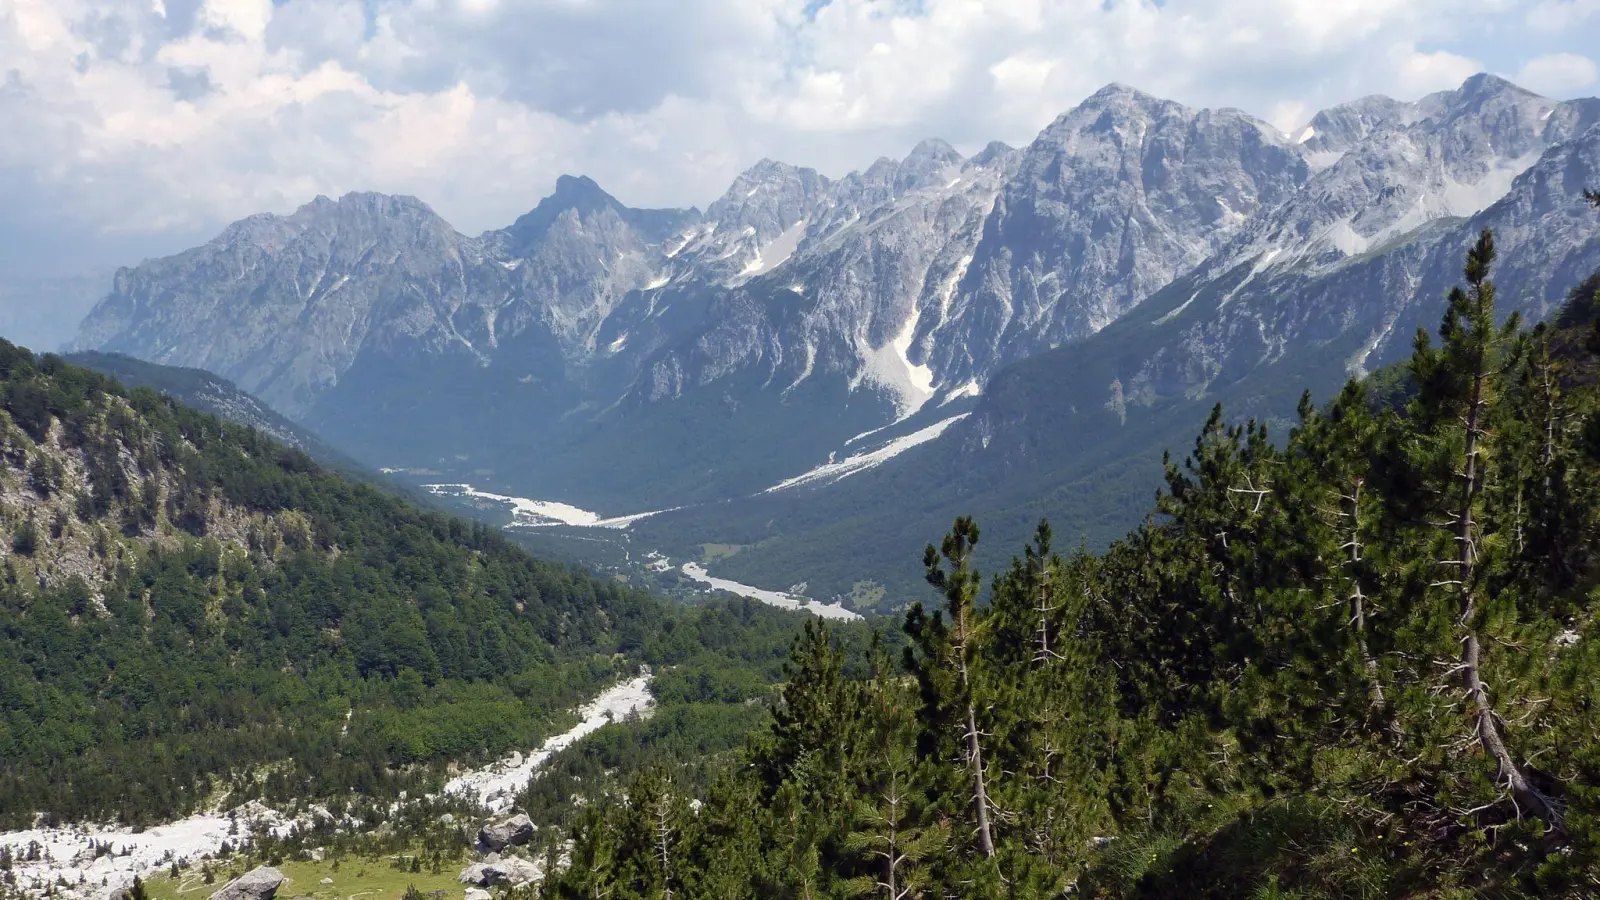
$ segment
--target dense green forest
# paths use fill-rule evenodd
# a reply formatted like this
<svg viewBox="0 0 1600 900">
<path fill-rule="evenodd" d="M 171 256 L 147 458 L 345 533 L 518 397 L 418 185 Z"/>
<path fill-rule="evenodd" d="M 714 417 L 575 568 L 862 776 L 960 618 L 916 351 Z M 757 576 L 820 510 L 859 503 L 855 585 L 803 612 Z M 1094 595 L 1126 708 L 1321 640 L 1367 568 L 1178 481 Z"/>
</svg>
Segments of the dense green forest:
<svg viewBox="0 0 1600 900">
<path fill-rule="evenodd" d="M 1600 558 L 1600 277 L 1585 282 L 1549 328 L 1495 318 L 1492 235 L 1485 233 L 1471 252 L 1436 339 L 1422 331 L 1409 366 L 1369 385 L 1355 381 L 1324 407 L 1302 401 L 1298 424 L 1276 444 L 1263 426 L 1211 416 L 1185 461 L 1166 465 L 1166 487 L 1145 523 L 1101 556 L 1055 554 L 1048 525 L 987 589 L 971 562 L 980 529 L 964 518 L 923 559 L 939 604 L 907 613 L 901 654 L 879 644 L 863 668 L 825 627 L 811 623 L 793 647 L 787 682 L 767 723 L 710 782 L 678 766 L 647 764 L 574 815 L 572 865 L 539 890 L 560 898 L 935 897 L 1593 897 L 1600 888 Z"/>
<path fill-rule="evenodd" d="M 0 342 L 0 566 L 0 826 L 23 826 L 41 809 L 58 820 L 116 818 L 135 825 L 166 819 L 228 795 L 229 802 L 339 796 L 353 791 L 376 798 L 440 782 L 445 763 L 479 761 L 533 746 L 604 683 L 645 663 L 700 665 L 755 692 L 751 678 L 771 683 L 800 618 L 744 602 L 676 610 L 618 582 L 535 561 L 488 526 L 421 510 L 370 486 L 352 484 L 252 430 L 195 412 L 146 388 L 129 391 L 98 374 Z"/>
</svg>

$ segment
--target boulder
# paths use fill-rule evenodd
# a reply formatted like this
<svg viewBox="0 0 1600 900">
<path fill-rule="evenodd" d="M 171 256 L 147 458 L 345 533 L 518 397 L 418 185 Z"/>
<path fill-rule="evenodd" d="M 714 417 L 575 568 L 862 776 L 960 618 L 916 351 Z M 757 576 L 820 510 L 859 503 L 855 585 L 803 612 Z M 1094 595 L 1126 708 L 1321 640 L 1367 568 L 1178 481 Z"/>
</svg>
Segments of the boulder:
<svg viewBox="0 0 1600 900">
<path fill-rule="evenodd" d="M 325 877 L 321 879 L 320 883 L 325 886 L 332 885 L 335 881 L 330 877 Z"/>
<path fill-rule="evenodd" d="M 472 864 L 461 871 L 459 878 L 460 883 L 471 887 L 484 888 L 500 885 L 513 887 L 525 885 L 538 880 L 542 877 L 542 869 L 533 863 L 516 857 L 507 857 L 498 861 Z M 469 889 L 466 900 L 480 900 Z"/>
<path fill-rule="evenodd" d="M 487 865 L 489 885 L 501 885 L 517 887 L 537 881 L 542 877 L 542 868 L 530 862 L 516 857 L 507 857 L 499 862 Z"/>
<path fill-rule="evenodd" d="M 480 888 L 468 888 L 465 892 L 464 900 L 491 900 L 491 894 L 487 891 Z"/>
<path fill-rule="evenodd" d="M 479 830 L 478 841 L 480 848 L 500 852 L 508 847 L 524 845 L 534 837 L 535 827 L 530 818 L 524 814 L 517 814 L 504 819 L 486 824 Z"/>
<path fill-rule="evenodd" d="M 213 900 L 273 900 L 278 889 L 285 881 L 284 875 L 275 868 L 264 865 L 242 875 L 211 895 Z"/>
</svg>

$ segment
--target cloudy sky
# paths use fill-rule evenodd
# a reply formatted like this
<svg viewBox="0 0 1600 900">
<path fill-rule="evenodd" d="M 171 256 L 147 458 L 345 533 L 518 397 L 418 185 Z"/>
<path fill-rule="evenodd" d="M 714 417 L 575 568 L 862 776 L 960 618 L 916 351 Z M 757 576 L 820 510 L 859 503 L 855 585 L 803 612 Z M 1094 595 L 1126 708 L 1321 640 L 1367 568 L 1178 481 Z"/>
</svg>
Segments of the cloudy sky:
<svg viewBox="0 0 1600 900">
<path fill-rule="evenodd" d="M 466 233 L 502 226 L 536 203 L 560 173 L 588 173 L 627 204 L 705 206 L 741 169 L 766 155 L 840 174 L 935 135 L 972 150 L 993 139 L 1023 144 L 1050 120 L 1108 81 L 1120 81 L 1193 106 L 1238 106 L 1286 129 L 1303 124 L 1318 108 L 1371 92 L 1411 99 L 1488 69 L 1555 98 L 1597 93 L 1600 0 L 535 0 L 0 0 L 0 265 L 10 277 L 55 273 L 182 248 L 249 212 L 290 210 L 314 196 L 363 189 L 418 194 Z"/>
</svg>

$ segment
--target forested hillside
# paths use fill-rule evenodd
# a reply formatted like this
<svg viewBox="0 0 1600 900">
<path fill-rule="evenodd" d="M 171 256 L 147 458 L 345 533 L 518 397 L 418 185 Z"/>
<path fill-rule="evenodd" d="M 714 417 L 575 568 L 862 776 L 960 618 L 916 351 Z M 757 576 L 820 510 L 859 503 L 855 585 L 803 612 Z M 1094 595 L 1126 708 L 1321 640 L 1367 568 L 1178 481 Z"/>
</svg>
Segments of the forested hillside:
<svg viewBox="0 0 1600 900">
<path fill-rule="evenodd" d="M 302 450 L 323 465 L 345 476 L 363 480 L 371 478 L 372 473 L 313 433 L 291 421 L 229 381 L 204 370 L 160 365 L 119 354 L 88 351 L 66 355 L 66 361 L 111 377 L 127 388 L 148 387 L 198 411 L 251 427 L 280 443 Z"/>
<path fill-rule="evenodd" d="M 880 650 L 868 676 L 848 673 L 836 639 L 818 625 L 797 642 L 781 704 L 738 766 L 701 792 L 670 767 L 647 770 L 580 815 L 571 867 L 543 887 L 547 897 L 1261 897 L 1593 897 L 1600 888 L 1600 530 L 1600 278 L 1580 286 L 1555 326 L 1530 329 L 1496 319 L 1491 234 L 1474 245 L 1435 340 L 1421 331 L 1406 372 L 1372 387 L 1354 382 L 1326 406 L 1303 401 L 1297 426 L 1276 444 L 1259 424 L 1229 426 L 1218 410 L 1181 464 L 1168 463 L 1165 488 L 1147 521 L 1101 556 L 1055 554 L 1048 528 L 988 587 L 970 562 L 980 529 L 964 518 L 923 561 L 940 603 L 908 612 L 903 660 Z"/>
<path fill-rule="evenodd" d="M 705 629 L 721 643 L 748 638 L 755 656 L 785 642 L 798 618 L 756 609 L 670 610 L 624 585 L 533 560 L 490 527 L 423 511 L 367 486 L 350 484 L 253 430 L 193 411 L 147 389 L 128 391 L 101 375 L 0 342 L 0 567 L 0 825 L 24 827 L 42 810 L 50 821 L 117 818 L 132 825 L 163 820 L 230 793 L 231 801 L 327 797 L 353 792 L 379 797 L 438 782 L 443 764 L 487 759 L 535 744 L 605 681 L 644 662 L 672 662 L 706 652 Z"/>
</svg>

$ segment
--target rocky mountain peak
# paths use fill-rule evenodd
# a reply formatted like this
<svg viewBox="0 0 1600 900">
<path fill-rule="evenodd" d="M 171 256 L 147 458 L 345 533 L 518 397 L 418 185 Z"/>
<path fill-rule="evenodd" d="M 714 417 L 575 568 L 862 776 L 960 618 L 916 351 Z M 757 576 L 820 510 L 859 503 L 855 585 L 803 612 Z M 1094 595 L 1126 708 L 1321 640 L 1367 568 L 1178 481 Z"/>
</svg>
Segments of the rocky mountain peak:
<svg viewBox="0 0 1600 900">
<path fill-rule="evenodd" d="M 960 168 L 964 161 L 960 153 L 948 143 L 940 139 L 925 139 L 917 144 L 904 160 L 899 164 L 894 183 L 895 191 L 898 195 L 925 185 L 931 184 L 950 168 Z"/>
<path fill-rule="evenodd" d="M 960 165 L 963 161 L 961 154 L 946 141 L 936 138 L 929 138 L 919 142 L 903 160 L 902 167 L 909 168 L 924 169 L 954 165 Z"/>
<path fill-rule="evenodd" d="M 1295 139 L 1303 148 L 1313 168 L 1320 169 L 1333 164 L 1340 156 L 1376 133 L 1398 131 L 1420 116 L 1414 105 L 1380 95 L 1370 95 L 1366 97 L 1319 111 L 1306 127 L 1296 134 Z"/>
<path fill-rule="evenodd" d="M 588 176 L 564 175 L 558 176 L 553 193 L 542 199 L 535 209 L 542 207 L 560 210 L 571 209 L 584 213 L 590 213 L 602 210 L 619 210 L 624 206 Z"/>
<path fill-rule="evenodd" d="M 307 234 L 328 234 L 342 232 L 380 233 L 398 224 L 442 237 L 454 233 L 448 224 L 424 202 L 415 197 L 367 192 L 350 192 L 335 200 L 321 194 L 288 215 L 265 213 L 253 215 L 231 224 L 211 243 L 220 246 L 258 247 L 272 253 Z"/>
<path fill-rule="evenodd" d="M 1485 72 L 1481 72 L 1468 77 L 1459 88 L 1443 95 L 1462 105 L 1479 105 L 1496 100 L 1509 99 L 1513 101 L 1542 101 L 1543 97 L 1519 86 L 1502 77 Z"/>
<path fill-rule="evenodd" d="M 708 281 L 724 283 L 770 268 L 773 259 L 786 258 L 800 239 L 806 225 L 827 208 L 830 181 L 815 170 L 765 159 L 741 173 L 727 192 L 708 207 L 699 228 L 682 235 L 679 246 L 668 251 L 670 256 L 680 255 Z M 777 243 L 782 248 L 763 262 L 763 253 Z"/>
<path fill-rule="evenodd" d="M 1128 85 L 1118 82 L 1110 82 L 1091 94 L 1081 105 L 1101 107 L 1117 103 L 1131 103 L 1166 102 Z"/>
<path fill-rule="evenodd" d="M 1015 148 L 1001 141 L 992 141 L 967 161 L 969 165 L 984 167 L 991 166 L 1012 156 L 1018 152 Z"/>
<path fill-rule="evenodd" d="M 764 228 L 776 227 L 780 232 L 799 219 L 826 191 L 830 181 L 814 169 L 763 159 L 739 175 L 724 195 L 708 207 L 706 217 L 724 227 L 754 225 L 760 237 Z"/>
<path fill-rule="evenodd" d="M 581 220 L 603 213 L 619 214 L 624 206 L 587 176 L 561 175 L 557 180 L 554 192 L 541 200 L 533 210 L 517 219 L 504 233 L 510 240 L 509 251 L 516 256 L 525 255 L 532 246 L 542 238 L 563 214 L 573 210 Z"/>
<path fill-rule="evenodd" d="M 309 224 L 337 219 L 347 222 L 363 221 L 400 220 L 411 222 L 445 222 L 429 204 L 414 196 L 385 194 L 376 192 L 349 192 L 334 200 L 322 195 L 302 206 L 288 217 L 291 221 Z"/>
</svg>

